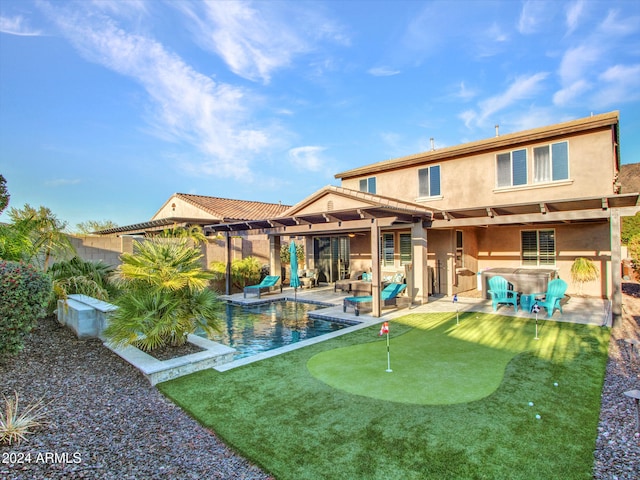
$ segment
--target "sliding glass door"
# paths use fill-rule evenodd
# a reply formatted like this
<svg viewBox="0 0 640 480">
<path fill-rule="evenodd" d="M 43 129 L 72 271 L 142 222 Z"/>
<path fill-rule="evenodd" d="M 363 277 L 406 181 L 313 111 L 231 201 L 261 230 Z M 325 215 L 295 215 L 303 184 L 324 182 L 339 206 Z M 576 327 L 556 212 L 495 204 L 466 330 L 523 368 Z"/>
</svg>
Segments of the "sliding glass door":
<svg viewBox="0 0 640 480">
<path fill-rule="evenodd" d="M 349 273 L 349 255 L 350 253 L 348 236 L 326 236 L 324 237 L 314 237 L 314 262 L 319 273 L 319 281 L 329 283 L 335 282 L 337 280 L 348 277 Z"/>
</svg>

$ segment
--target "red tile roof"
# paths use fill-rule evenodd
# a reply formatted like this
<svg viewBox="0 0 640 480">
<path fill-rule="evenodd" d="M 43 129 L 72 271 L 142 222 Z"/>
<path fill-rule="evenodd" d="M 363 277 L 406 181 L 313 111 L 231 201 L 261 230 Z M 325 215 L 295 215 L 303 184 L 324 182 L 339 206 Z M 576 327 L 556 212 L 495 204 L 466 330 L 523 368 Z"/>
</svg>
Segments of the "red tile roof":
<svg viewBox="0 0 640 480">
<path fill-rule="evenodd" d="M 286 205 L 253 201 L 239 200 L 191 194 L 177 193 L 177 197 L 209 213 L 221 221 L 246 220 L 257 220 L 277 217 L 291 207 Z"/>
</svg>

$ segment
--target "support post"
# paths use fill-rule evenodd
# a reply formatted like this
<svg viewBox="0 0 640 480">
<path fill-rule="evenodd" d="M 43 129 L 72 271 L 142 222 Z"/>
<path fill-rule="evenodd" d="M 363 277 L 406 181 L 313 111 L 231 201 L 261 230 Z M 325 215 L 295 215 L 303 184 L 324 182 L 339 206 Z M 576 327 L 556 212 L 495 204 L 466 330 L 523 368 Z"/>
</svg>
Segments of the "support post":
<svg viewBox="0 0 640 480">
<path fill-rule="evenodd" d="M 428 252 L 427 243 L 427 231 L 423 226 L 421 221 L 413 223 L 411 232 L 412 244 L 412 282 L 407 281 L 408 286 L 412 288 L 408 293 L 412 301 L 418 304 L 424 304 L 428 302 L 429 287 L 428 278 L 427 256 Z"/>
<path fill-rule="evenodd" d="M 225 291 L 226 295 L 231 295 L 232 287 L 231 262 L 232 264 L 231 242 L 231 238 L 230 233 L 228 230 L 225 234 L 225 260 L 226 264 L 225 287 Z"/>
<path fill-rule="evenodd" d="M 372 316 L 377 317 L 381 317 L 380 290 L 380 233 L 377 219 L 372 219 L 371 230 L 371 249 L 372 271 Z"/>
<path fill-rule="evenodd" d="M 617 208 L 611 209 L 610 226 L 611 260 L 611 271 L 610 271 L 612 286 L 611 298 L 612 312 L 612 328 L 620 327 L 622 322 L 622 290 L 621 286 L 622 278 L 621 245 L 621 226 L 620 213 Z"/>
</svg>

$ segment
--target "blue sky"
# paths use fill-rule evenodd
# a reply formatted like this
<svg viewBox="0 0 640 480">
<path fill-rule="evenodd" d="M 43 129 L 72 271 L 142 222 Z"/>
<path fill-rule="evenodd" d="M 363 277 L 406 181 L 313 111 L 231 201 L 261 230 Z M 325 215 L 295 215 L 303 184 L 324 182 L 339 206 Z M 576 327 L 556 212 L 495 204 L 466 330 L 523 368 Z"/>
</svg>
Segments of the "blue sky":
<svg viewBox="0 0 640 480">
<path fill-rule="evenodd" d="M 640 163 L 640 1 L 357 1 L 273 1 L 105 0 L 57 1 L 2 0 L 0 7 L 0 173 L 6 177 L 13 207 L 45 205 L 73 228 L 79 221 L 108 219 L 122 225 L 148 220 L 174 192 L 293 204 L 326 185 L 338 183 L 333 174 L 370 163 L 429 150 L 432 137 L 437 148 L 492 137 L 496 123 L 507 133 L 615 110 L 620 110 L 622 162 Z"/>
</svg>

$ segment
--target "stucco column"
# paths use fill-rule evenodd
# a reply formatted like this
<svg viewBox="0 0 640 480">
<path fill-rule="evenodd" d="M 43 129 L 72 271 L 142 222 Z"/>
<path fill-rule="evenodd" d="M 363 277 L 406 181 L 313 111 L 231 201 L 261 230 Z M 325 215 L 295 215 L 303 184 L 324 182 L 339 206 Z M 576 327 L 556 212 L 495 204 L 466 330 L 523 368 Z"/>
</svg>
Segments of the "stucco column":
<svg viewBox="0 0 640 480">
<path fill-rule="evenodd" d="M 380 292 L 380 234 L 377 219 L 373 219 L 371 226 L 371 249 L 372 271 L 372 316 L 377 317 L 381 317 Z"/>
<path fill-rule="evenodd" d="M 611 260 L 611 271 L 610 271 L 612 286 L 611 297 L 612 319 L 612 327 L 617 327 L 621 326 L 622 314 L 622 300 L 621 277 L 621 223 L 619 209 L 611 209 L 610 226 Z"/>
<path fill-rule="evenodd" d="M 225 234 L 225 260 L 226 266 L 225 287 L 225 291 L 226 295 L 231 295 L 232 287 L 232 280 L 231 267 L 232 259 L 231 238 L 231 234 L 227 231 Z"/>
<path fill-rule="evenodd" d="M 409 286 L 413 290 L 408 292 L 412 302 L 422 304 L 428 302 L 428 276 L 427 255 L 428 251 L 427 244 L 427 231 L 423 226 L 421 221 L 413 223 L 411 231 L 412 259 L 412 282 Z"/>
<path fill-rule="evenodd" d="M 270 248 L 270 274 L 279 276 L 282 274 L 281 269 L 280 249 L 281 247 L 281 236 L 269 236 Z"/>
</svg>

